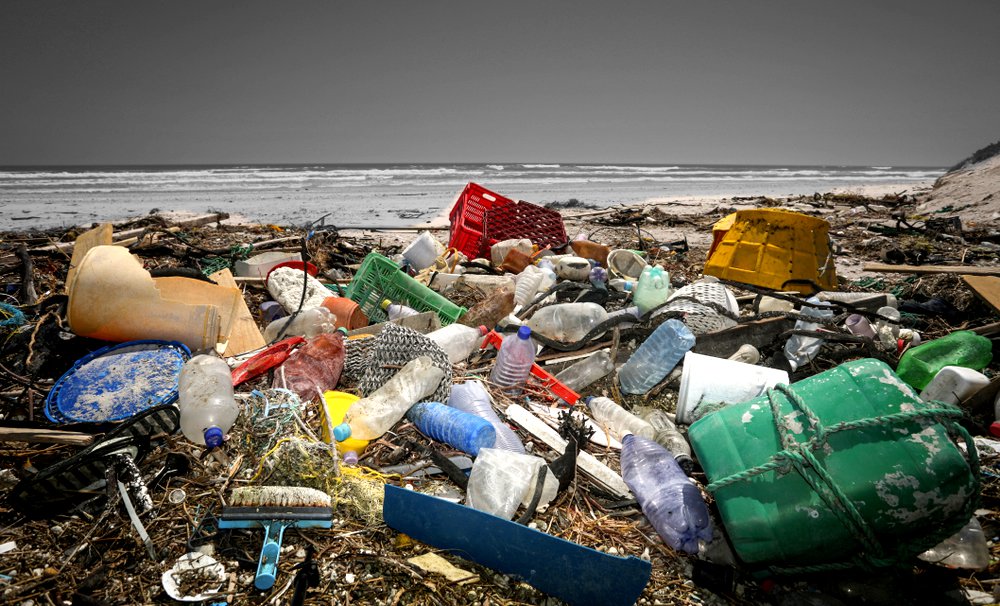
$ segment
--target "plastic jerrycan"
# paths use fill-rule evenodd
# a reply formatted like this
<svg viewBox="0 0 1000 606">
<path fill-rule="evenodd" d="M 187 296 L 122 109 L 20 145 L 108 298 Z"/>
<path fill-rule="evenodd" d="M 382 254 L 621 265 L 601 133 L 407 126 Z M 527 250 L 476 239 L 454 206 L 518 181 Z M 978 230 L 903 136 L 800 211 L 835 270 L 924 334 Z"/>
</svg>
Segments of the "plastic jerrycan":
<svg viewBox="0 0 1000 606">
<path fill-rule="evenodd" d="M 353 394 L 337 391 L 327 391 L 323 393 L 326 410 L 329 420 L 329 426 L 325 421 L 322 426 L 322 439 L 329 444 L 335 441 L 330 431 L 344 421 L 345 414 L 352 404 L 361 398 Z M 365 440 L 349 437 L 344 440 L 336 443 L 336 448 L 343 458 L 345 463 L 351 465 L 356 464 L 359 458 L 369 443 L 369 440 Z"/>
</svg>

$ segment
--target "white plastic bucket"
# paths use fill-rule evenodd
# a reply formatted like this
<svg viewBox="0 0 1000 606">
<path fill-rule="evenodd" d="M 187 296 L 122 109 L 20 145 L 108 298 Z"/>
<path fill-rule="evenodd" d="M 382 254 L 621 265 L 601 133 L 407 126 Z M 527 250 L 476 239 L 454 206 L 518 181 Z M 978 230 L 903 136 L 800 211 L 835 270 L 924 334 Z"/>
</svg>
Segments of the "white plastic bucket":
<svg viewBox="0 0 1000 606">
<path fill-rule="evenodd" d="M 763 394 L 766 390 L 780 383 L 789 383 L 788 373 L 782 370 L 753 365 L 711 356 L 689 352 L 685 354 L 678 398 L 676 419 L 678 423 L 689 424 L 694 421 L 693 410 L 702 405 L 724 402 L 731 404 L 745 402 Z"/>
<path fill-rule="evenodd" d="M 417 270 L 422 270 L 433 265 L 437 258 L 444 252 L 444 248 L 442 244 L 428 232 L 424 231 L 419 234 L 417 238 L 412 241 L 402 253 L 403 257 Z"/>
</svg>

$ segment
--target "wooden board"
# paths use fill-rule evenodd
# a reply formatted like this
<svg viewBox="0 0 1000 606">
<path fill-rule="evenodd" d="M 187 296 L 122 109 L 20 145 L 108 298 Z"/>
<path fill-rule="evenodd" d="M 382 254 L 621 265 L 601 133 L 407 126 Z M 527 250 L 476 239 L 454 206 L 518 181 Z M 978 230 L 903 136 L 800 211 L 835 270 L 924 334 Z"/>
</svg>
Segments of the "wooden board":
<svg viewBox="0 0 1000 606">
<path fill-rule="evenodd" d="M 974 292 L 997 312 L 1000 313 L 1000 277 L 972 275 L 961 275 L 962 279 Z"/>
<path fill-rule="evenodd" d="M 1000 267 L 955 266 L 951 265 L 922 265 L 918 266 L 910 265 L 894 265 L 879 263 L 865 263 L 862 271 L 871 272 L 896 273 L 931 274 L 945 274 L 952 273 L 985 276 L 1000 276 Z"/>
<path fill-rule="evenodd" d="M 264 347 L 266 343 L 254 317 L 246 304 L 245 298 L 241 296 L 235 306 L 230 332 L 229 340 L 223 353 L 224 357 L 234 356 Z M 237 288 L 237 285 L 229 269 L 222 269 L 209 277 L 221 286 Z"/>
</svg>

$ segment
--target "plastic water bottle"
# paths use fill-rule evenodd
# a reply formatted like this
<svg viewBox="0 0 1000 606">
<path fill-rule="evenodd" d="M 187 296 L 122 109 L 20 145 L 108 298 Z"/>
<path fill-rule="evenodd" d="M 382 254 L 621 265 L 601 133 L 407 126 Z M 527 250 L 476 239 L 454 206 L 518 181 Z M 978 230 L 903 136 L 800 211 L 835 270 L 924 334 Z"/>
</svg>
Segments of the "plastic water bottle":
<svg viewBox="0 0 1000 606">
<path fill-rule="evenodd" d="M 517 510 L 519 504 L 528 505 L 533 497 L 540 472 L 545 474 L 542 493 L 537 507 L 542 508 L 556 496 L 559 482 L 541 457 L 484 447 L 476 458 L 471 471 L 466 491 L 466 504 L 471 507 L 509 520 Z"/>
<path fill-rule="evenodd" d="M 624 393 L 635 394 L 646 393 L 666 376 L 695 344 L 695 336 L 683 323 L 675 319 L 671 319 L 662 323 L 639 347 L 619 370 L 619 382 Z"/>
<path fill-rule="evenodd" d="M 639 417 L 651 425 L 655 431 L 653 440 L 670 451 L 684 472 L 690 474 L 694 467 L 690 445 L 686 439 L 678 430 L 667 414 L 663 410 L 656 408 L 651 408 Z"/>
<path fill-rule="evenodd" d="M 471 327 L 455 323 L 447 326 L 425 335 L 436 343 L 448 354 L 449 360 L 453 365 L 465 360 L 475 351 L 479 349 L 488 330 L 485 326 Z"/>
<path fill-rule="evenodd" d="M 630 293 L 634 292 L 636 282 L 632 280 L 628 280 L 620 278 L 614 278 L 607 283 L 610 288 L 619 292 Z"/>
<path fill-rule="evenodd" d="M 596 264 L 591 270 L 589 277 L 589 280 L 592 285 L 598 288 L 606 288 L 608 277 L 608 271 L 599 265 L 601 264 Z"/>
<path fill-rule="evenodd" d="M 614 370 L 614 365 L 608 352 L 600 351 L 568 367 L 557 374 L 556 379 L 574 391 L 578 392 L 583 388 L 606 376 Z"/>
<path fill-rule="evenodd" d="M 181 429 L 185 437 L 192 442 L 214 448 L 221 446 L 225 434 L 232 426 L 239 414 L 240 409 L 234 398 L 231 370 L 225 360 L 209 355 L 197 355 L 186 362 L 182 368 L 179 378 L 178 387 L 179 391 L 178 402 Z"/>
<path fill-rule="evenodd" d="M 394 304 L 388 299 L 384 299 L 381 304 L 382 309 L 385 310 L 390 321 L 396 320 L 411 316 L 418 315 L 420 312 L 412 308 L 402 304 Z"/>
<path fill-rule="evenodd" d="M 270 343 L 276 339 L 286 325 L 288 326 L 284 333 L 284 337 L 299 336 L 310 338 L 322 333 L 332 332 L 336 330 L 336 316 L 328 309 L 323 306 L 304 310 L 293 317 L 288 316 L 277 319 L 267 325 L 263 334 L 265 343 Z"/>
<path fill-rule="evenodd" d="M 523 308 L 532 303 L 545 276 L 543 271 L 534 266 L 527 266 L 516 278 L 516 285 L 514 298 L 516 306 Z"/>
<path fill-rule="evenodd" d="M 927 342 L 906 351 L 900 359 L 896 372 L 901 379 L 918 390 L 923 390 L 940 370 L 946 366 L 960 366 L 980 371 L 992 361 L 992 344 L 990 340 L 971 331 L 956 331 L 944 337 Z"/>
<path fill-rule="evenodd" d="M 633 293 L 633 302 L 639 309 L 642 316 L 646 315 L 652 310 L 665 303 L 671 294 L 671 287 L 668 273 L 661 266 L 657 265 L 653 267 L 648 266 L 644 268 Z"/>
<path fill-rule="evenodd" d="M 813 360 L 818 354 L 824 341 L 820 338 L 795 334 L 790 337 L 785 346 L 784 353 L 793 371 Z M 824 307 L 803 306 L 800 313 L 805 316 L 815 318 L 828 319 L 833 317 L 834 311 L 830 304 L 822 302 L 816 297 L 810 297 L 807 302 L 823 306 Z M 815 331 L 819 328 L 820 324 L 803 319 L 798 319 L 794 327 L 795 330 Z"/>
<path fill-rule="evenodd" d="M 337 441 L 343 441 L 350 437 L 362 440 L 371 440 L 380 437 L 401 419 L 412 405 L 434 393 L 444 376 L 444 371 L 436 367 L 430 357 L 421 356 L 404 365 L 402 369 L 381 387 L 367 397 L 352 404 L 345 416 L 345 422 L 333 429 Z"/>
<path fill-rule="evenodd" d="M 438 402 L 421 402 L 414 405 L 406 412 L 406 416 L 424 434 L 433 439 L 451 446 L 473 456 L 477 456 L 481 448 L 493 448 L 496 440 L 496 432 L 492 424 L 480 417 Z"/>
<path fill-rule="evenodd" d="M 567 342 L 575 342 L 580 340 L 589 333 L 592 329 L 606 320 L 608 316 L 607 311 L 600 305 L 596 303 L 565 303 L 547 306 L 539 310 L 528 320 L 527 324 L 535 332 L 553 340 Z"/>
<path fill-rule="evenodd" d="M 516 334 L 506 336 L 503 340 L 494 365 L 491 371 L 490 380 L 493 384 L 506 388 L 510 388 L 515 392 L 519 392 L 526 381 L 535 358 L 535 345 L 531 337 L 531 329 L 526 326 L 521 326 Z"/>
<path fill-rule="evenodd" d="M 635 496 L 644 514 L 664 541 L 673 548 L 693 554 L 699 551 L 699 540 L 707 542 L 712 540 L 712 526 L 707 507 L 697 487 L 690 482 L 670 452 L 652 440 L 633 435 L 627 435 L 622 439 L 621 466 L 623 479 Z"/>
<path fill-rule="evenodd" d="M 919 559 L 929 562 L 949 567 L 977 570 L 985 569 L 990 563 L 990 550 L 981 526 L 976 517 L 972 517 L 969 523 L 955 534 L 934 547 L 919 555 Z"/>
<path fill-rule="evenodd" d="M 490 396 L 481 382 L 477 381 L 469 381 L 453 386 L 448 401 L 448 405 L 457 409 L 477 416 L 489 422 L 495 430 L 496 440 L 493 446 L 495 448 L 523 454 L 525 450 L 523 444 L 515 432 L 506 424 L 501 421 L 494 410 Z"/>
<path fill-rule="evenodd" d="M 607 430 L 612 437 L 620 441 L 623 436 L 631 433 L 650 439 L 654 437 L 655 431 L 652 425 L 623 408 L 611 399 L 604 397 L 589 397 L 584 400 L 596 422 Z"/>
</svg>

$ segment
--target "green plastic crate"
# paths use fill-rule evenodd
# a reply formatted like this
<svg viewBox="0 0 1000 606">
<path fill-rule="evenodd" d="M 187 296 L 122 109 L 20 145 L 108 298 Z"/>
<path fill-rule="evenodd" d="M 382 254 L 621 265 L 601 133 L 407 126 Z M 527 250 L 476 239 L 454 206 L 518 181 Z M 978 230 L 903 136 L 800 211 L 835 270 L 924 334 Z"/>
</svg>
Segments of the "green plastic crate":
<svg viewBox="0 0 1000 606">
<path fill-rule="evenodd" d="M 396 263 L 373 251 L 363 261 L 358 271 L 346 290 L 346 296 L 356 302 L 372 323 L 385 322 L 388 318 L 386 313 L 381 307 L 381 303 L 385 298 L 395 303 L 402 303 L 418 311 L 432 311 L 437 313 L 443 326 L 455 323 L 468 309 L 456 305 L 446 298 L 420 283 L 402 271 Z"/>
</svg>

